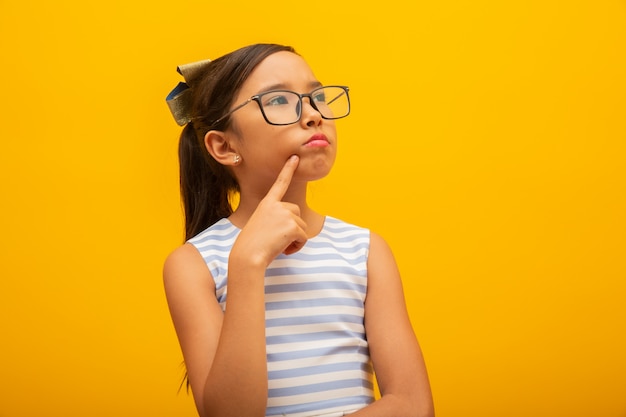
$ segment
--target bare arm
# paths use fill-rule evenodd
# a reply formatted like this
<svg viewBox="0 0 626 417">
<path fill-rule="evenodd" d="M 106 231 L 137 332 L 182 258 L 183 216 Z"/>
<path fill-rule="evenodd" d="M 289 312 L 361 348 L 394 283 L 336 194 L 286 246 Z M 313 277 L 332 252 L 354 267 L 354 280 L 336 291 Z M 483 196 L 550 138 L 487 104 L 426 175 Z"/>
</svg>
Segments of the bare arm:
<svg viewBox="0 0 626 417">
<path fill-rule="evenodd" d="M 187 243 L 169 255 L 164 268 L 164 283 L 171 314 L 181 346 L 197 408 L 201 417 L 247 417 L 264 416 L 267 402 L 267 374 L 265 334 L 264 276 L 266 267 L 279 253 L 296 251 L 306 240 L 306 226 L 300 217 L 298 207 L 281 201 L 298 163 L 296 158 L 288 161 L 265 198 L 261 202 L 240 233 L 230 253 L 229 262 L 227 308 L 223 314 L 215 296 L 215 285 L 207 266 L 196 249 Z"/>
<path fill-rule="evenodd" d="M 365 307 L 365 325 L 373 364 L 381 394 L 381 399 L 352 415 L 358 417 L 392 416 L 397 417 L 434 417 L 432 396 L 423 357 L 408 316 L 399 272 L 391 250 L 380 236 L 372 233 L 368 266 L 368 290 Z"/>
<path fill-rule="evenodd" d="M 264 415 L 267 398 L 267 383 L 265 351 L 263 285 L 263 269 L 255 275 L 251 269 L 249 275 L 240 281 L 250 281 L 245 286 L 229 282 L 228 310 L 224 315 L 216 299 L 214 282 L 202 258 L 195 248 L 187 243 L 172 253 L 165 263 L 164 272 L 165 289 L 171 314 L 181 347 L 197 409 L 201 417 L 216 415 L 227 416 L 233 411 L 238 415 Z"/>
</svg>

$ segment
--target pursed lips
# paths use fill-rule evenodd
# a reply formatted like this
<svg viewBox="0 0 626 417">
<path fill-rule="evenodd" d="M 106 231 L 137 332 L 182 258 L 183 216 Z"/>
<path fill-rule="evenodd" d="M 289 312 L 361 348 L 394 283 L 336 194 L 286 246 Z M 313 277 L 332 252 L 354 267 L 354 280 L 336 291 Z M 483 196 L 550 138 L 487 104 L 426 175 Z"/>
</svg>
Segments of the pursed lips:
<svg viewBox="0 0 626 417">
<path fill-rule="evenodd" d="M 330 143 L 327 137 L 323 134 L 319 133 L 310 137 L 308 141 L 304 144 L 304 146 L 311 147 L 321 147 L 328 146 Z"/>
</svg>

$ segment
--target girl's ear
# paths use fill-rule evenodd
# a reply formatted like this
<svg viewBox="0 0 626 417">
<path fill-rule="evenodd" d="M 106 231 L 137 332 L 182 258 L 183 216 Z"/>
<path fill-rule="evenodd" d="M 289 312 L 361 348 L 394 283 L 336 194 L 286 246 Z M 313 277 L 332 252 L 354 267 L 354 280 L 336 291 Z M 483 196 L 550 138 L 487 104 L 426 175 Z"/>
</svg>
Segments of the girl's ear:
<svg viewBox="0 0 626 417">
<path fill-rule="evenodd" d="M 205 147 L 211 156 L 218 162 L 223 165 L 230 166 L 238 164 L 240 159 L 236 151 L 232 148 L 230 143 L 227 139 L 224 132 L 220 131 L 212 130 L 207 132 L 204 138 Z"/>
</svg>

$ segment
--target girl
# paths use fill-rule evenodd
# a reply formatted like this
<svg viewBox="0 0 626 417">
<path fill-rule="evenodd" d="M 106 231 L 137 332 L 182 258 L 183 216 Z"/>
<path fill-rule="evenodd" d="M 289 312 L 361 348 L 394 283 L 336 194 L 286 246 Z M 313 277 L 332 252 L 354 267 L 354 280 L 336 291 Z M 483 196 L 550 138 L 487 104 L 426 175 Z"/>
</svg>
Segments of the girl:
<svg viewBox="0 0 626 417">
<path fill-rule="evenodd" d="M 182 351 L 195 403 L 201 417 L 310 416 L 433 416 L 433 406 L 425 365 L 406 310 L 400 277 L 391 251 L 381 236 L 316 212 L 306 204 L 307 183 L 327 176 L 336 157 L 337 139 L 334 120 L 350 114 L 348 87 L 321 85 L 303 58 L 290 47 L 269 44 L 247 46 L 211 62 L 206 61 L 178 68 L 185 79 L 167 98 L 175 118 L 184 127 L 179 146 L 181 189 L 184 204 L 187 242 L 169 255 L 164 266 L 164 283 L 169 307 Z M 374 371 L 380 391 L 380 399 L 374 402 L 373 383 Z M 239 202 L 233 212 L 231 201 L 236 194 Z"/>
</svg>

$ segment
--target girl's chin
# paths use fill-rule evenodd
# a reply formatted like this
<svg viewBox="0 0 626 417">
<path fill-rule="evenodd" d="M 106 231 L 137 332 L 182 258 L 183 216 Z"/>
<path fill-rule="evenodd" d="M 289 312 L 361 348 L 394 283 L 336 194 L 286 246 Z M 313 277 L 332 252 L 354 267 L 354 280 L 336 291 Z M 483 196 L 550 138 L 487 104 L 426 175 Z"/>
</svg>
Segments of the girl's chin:
<svg viewBox="0 0 626 417">
<path fill-rule="evenodd" d="M 331 171 L 334 163 L 334 158 L 332 161 L 326 160 L 320 160 L 318 159 L 314 161 L 301 160 L 299 165 L 294 174 L 294 178 L 297 178 L 301 180 L 312 181 L 318 180 L 323 178 L 327 176 Z"/>
</svg>

